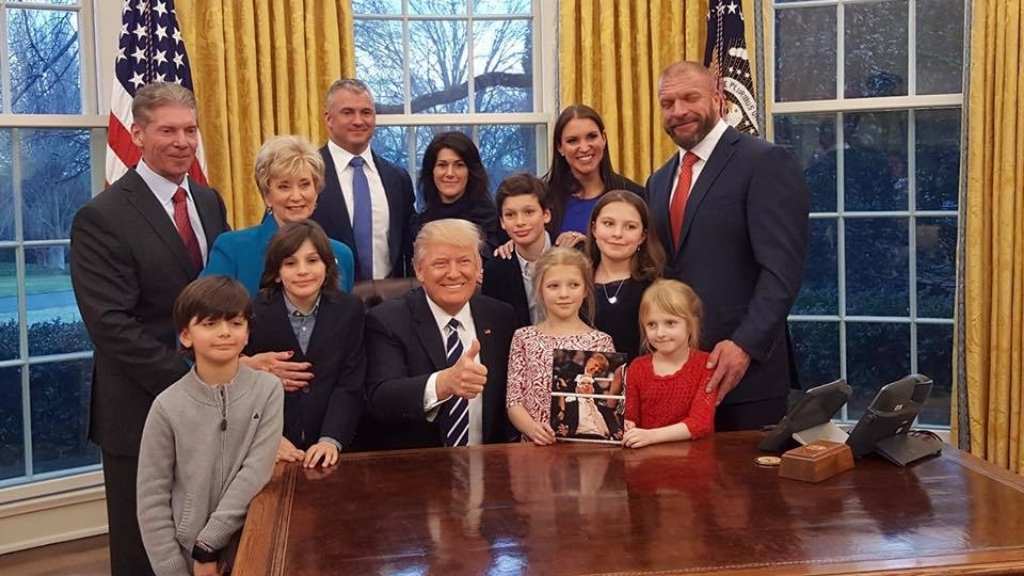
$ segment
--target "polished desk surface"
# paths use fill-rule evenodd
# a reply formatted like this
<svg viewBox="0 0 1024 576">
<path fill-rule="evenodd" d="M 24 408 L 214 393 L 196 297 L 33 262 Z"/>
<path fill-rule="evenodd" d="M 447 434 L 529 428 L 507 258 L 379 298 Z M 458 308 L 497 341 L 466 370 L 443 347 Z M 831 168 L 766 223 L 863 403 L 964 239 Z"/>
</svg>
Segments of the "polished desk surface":
<svg viewBox="0 0 1024 576">
<path fill-rule="evenodd" d="M 503 574 L 849 574 L 873 571 L 884 574 L 1024 574 L 1024 480 L 945 445 L 943 455 L 902 469 L 872 457 L 859 461 L 855 469 L 815 485 L 778 478 L 776 469 L 753 464 L 759 433 L 730 433 L 695 442 L 660 445 L 637 450 L 590 444 L 561 444 L 548 448 L 514 445 L 351 454 L 326 473 L 279 464 L 272 481 L 251 506 L 236 564 L 235 575 L 390 574 L 490 575 Z"/>
</svg>

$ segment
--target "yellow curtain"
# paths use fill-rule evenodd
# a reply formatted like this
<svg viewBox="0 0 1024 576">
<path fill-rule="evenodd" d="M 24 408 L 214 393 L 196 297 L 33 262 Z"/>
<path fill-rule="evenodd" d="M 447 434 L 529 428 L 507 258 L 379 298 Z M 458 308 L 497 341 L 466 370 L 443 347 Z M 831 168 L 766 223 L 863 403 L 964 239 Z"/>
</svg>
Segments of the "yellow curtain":
<svg viewBox="0 0 1024 576">
<path fill-rule="evenodd" d="M 966 406 L 971 453 L 1018 473 L 1024 472 L 1024 422 L 1021 417 L 1024 388 L 1024 75 L 1020 74 L 1024 49 L 1021 24 L 1024 9 L 1021 0 L 977 0 L 973 3 L 968 121 L 967 183 L 964 216 L 965 321 L 958 334 L 965 339 Z"/>
<path fill-rule="evenodd" d="M 299 134 L 319 145 L 327 138 L 322 115 L 323 96 L 333 80 L 354 74 L 353 22 L 350 0 L 179 0 L 176 4 L 178 18 L 189 55 L 210 182 L 224 196 L 230 222 L 235 229 L 258 223 L 264 208 L 253 178 L 253 164 L 256 152 L 267 137 L 280 134 Z"/>
<path fill-rule="evenodd" d="M 671 63 L 681 59 L 703 61 L 708 0 L 560 0 L 559 56 L 560 105 L 585 104 L 597 109 L 605 123 L 613 167 L 626 176 L 641 183 L 674 152 L 675 146 L 661 128 L 660 111 L 657 106 L 657 80 L 661 70 Z M 753 52 L 753 0 L 743 0 L 748 51 Z"/>
</svg>

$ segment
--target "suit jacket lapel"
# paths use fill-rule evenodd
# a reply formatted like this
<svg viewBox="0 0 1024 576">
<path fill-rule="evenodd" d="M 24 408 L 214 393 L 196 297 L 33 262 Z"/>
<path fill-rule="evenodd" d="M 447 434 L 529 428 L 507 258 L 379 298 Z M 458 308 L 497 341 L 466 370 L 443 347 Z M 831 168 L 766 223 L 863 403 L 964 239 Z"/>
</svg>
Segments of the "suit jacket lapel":
<svg viewBox="0 0 1024 576">
<path fill-rule="evenodd" d="M 330 152 L 329 146 L 324 146 L 321 151 L 325 164 L 325 187 L 321 194 L 321 202 L 325 201 L 334 208 L 330 210 L 330 217 L 337 219 L 340 236 L 339 240 L 348 245 L 354 247 L 354 234 L 351 219 L 340 184 L 340 179 L 335 166 L 333 157 Z"/>
<path fill-rule="evenodd" d="M 389 210 L 389 231 L 388 236 L 389 258 L 394 266 L 395 262 L 394 256 L 401 252 L 401 232 L 404 225 L 402 209 L 401 211 L 401 183 L 385 160 L 371 150 L 372 157 L 388 202 Z"/>
<path fill-rule="evenodd" d="M 220 214 L 218 203 L 214 197 L 217 193 L 211 189 L 204 187 L 190 179 L 190 188 L 203 229 L 206 241 L 208 251 L 212 248 L 214 241 L 221 230 L 214 228 L 214 224 L 218 222 Z"/>
<path fill-rule="evenodd" d="M 423 289 L 418 288 L 411 301 L 412 315 L 416 322 L 416 334 L 436 370 L 442 370 L 448 368 L 445 353 L 445 348 L 435 319 L 426 301 L 426 295 Z"/>
<path fill-rule="evenodd" d="M 678 252 L 685 244 L 694 219 L 702 202 L 709 191 L 711 186 L 731 159 L 735 150 L 734 144 L 738 139 L 738 132 L 732 127 L 726 129 L 700 174 L 692 189 L 687 202 Z"/>
<path fill-rule="evenodd" d="M 133 168 L 123 177 L 128 179 L 125 183 L 125 189 L 129 192 L 128 197 L 129 201 L 143 216 L 171 252 L 189 278 L 193 278 L 198 272 L 193 266 L 187 254 L 183 243 L 172 221 L 153 193 Z"/>
<path fill-rule="evenodd" d="M 307 352 L 306 356 L 312 356 L 314 351 L 324 345 L 333 345 L 337 349 L 338 342 L 329 342 L 330 334 L 329 327 L 337 324 L 335 317 L 337 311 L 337 307 L 333 305 L 330 294 L 322 293 L 316 317 L 316 321 L 307 348 Z"/>
<path fill-rule="evenodd" d="M 494 360 L 495 352 L 493 342 L 493 329 L 491 325 L 491 319 L 476 305 L 477 299 L 473 297 L 470 301 L 470 310 L 475 326 L 477 340 L 480 344 L 479 362 L 486 366 L 491 366 Z M 493 411 L 492 405 L 499 400 L 503 403 L 505 398 L 497 398 L 495 393 L 489 393 L 490 386 L 485 386 L 483 394 L 482 431 L 482 437 L 484 441 L 491 437 L 490 431 L 494 424 L 493 420 L 490 416 Z"/>
<path fill-rule="evenodd" d="M 670 260 L 675 254 L 670 226 L 669 208 L 674 174 L 679 164 L 679 154 L 675 153 L 666 167 L 656 174 L 656 180 L 651 182 L 652 186 L 650 204 L 656 231 L 663 245 Z"/>
<path fill-rule="evenodd" d="M 277 290 L 267 303 L 269 309 L 268 314 L 269 324 L 275 327 L 283 341 L 287 342 L 288 349 L 295 350 L 300 356 L 307 356 L 301 352 L 301 348 L 292 328 L 287 309 L 284 300 L 283 290 Z M 318 315 L 317 320 L 307 351 L 312 349 L 313 343 L 312 339 L 317 333 L 316 327 L 320 325 L 320 319 Z M 299 358 L 293 358 L 293 361 L 299 361 Z"/>
</svg>

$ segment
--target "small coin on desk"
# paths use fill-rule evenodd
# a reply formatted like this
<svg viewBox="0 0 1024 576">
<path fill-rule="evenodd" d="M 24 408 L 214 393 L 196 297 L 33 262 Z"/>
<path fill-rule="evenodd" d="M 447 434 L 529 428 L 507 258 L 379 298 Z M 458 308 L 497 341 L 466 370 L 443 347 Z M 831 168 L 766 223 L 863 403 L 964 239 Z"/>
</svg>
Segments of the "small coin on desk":
<svg viewBox="0 0 1024 576">
<path fill-rule="evenodd" d="M 781 463 L 781 458 L 777 456 L 759 456 L 754 459 L 755 464 L 759 466 L 766 467 L 778 467 Z"/>
</svg>

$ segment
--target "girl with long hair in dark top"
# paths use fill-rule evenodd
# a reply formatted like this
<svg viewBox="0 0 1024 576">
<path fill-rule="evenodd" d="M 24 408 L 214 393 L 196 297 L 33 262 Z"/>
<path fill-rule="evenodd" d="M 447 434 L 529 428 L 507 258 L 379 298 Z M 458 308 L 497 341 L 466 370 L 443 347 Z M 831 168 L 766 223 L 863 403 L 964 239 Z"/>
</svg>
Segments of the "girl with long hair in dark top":
<svg viewBox="0 0 1024 576">
<path fill-rule="evenodd" d="M 417 230 L 424 224 L 435 220 L 455 218 L 471 221 L 479 227 L 488 245 L 482 253 L 488 258 L 499 241 L 497 211 L 488 191 L 488 176 L 478 149 L 469 137 L 461 132 L 453 131 L 439 134 L 430 142 L 424 154 L 422 167 L 419 177 L 419 186 L 425 206 L 418 219 Z"/>
<path fill-rule="evenodd" d="M 554 244 L 561 246 L 574 246 L 583 241 L 594 205 L 606 191 L 624 189 L 643 197 L 645 193 L 642 186 L 614 172 L 609 154 L 604 122 L 596 111 L 588 106 L 579 104 L 566 107 L 559 116 L 554 127 L 552 162 L 546 177 L 552 201 L 552 228 L 558 235 Z"/>
<path fill-rule="evenodd" d="M 630 361 L 639 354 L 642 339 L 637 320 L 642 295 L 652 282 L 662 275 L 665 260 L 664 251 L 651 225 L 647 206 L 642 198 L 627 190 L 610 190 L 599 198 L 591 214 L 585 251 L 594 264 L 595 298 L 596 305 L 595 327 L 613 337 L 617 351 L 626 353 Z"/>
</svg>

